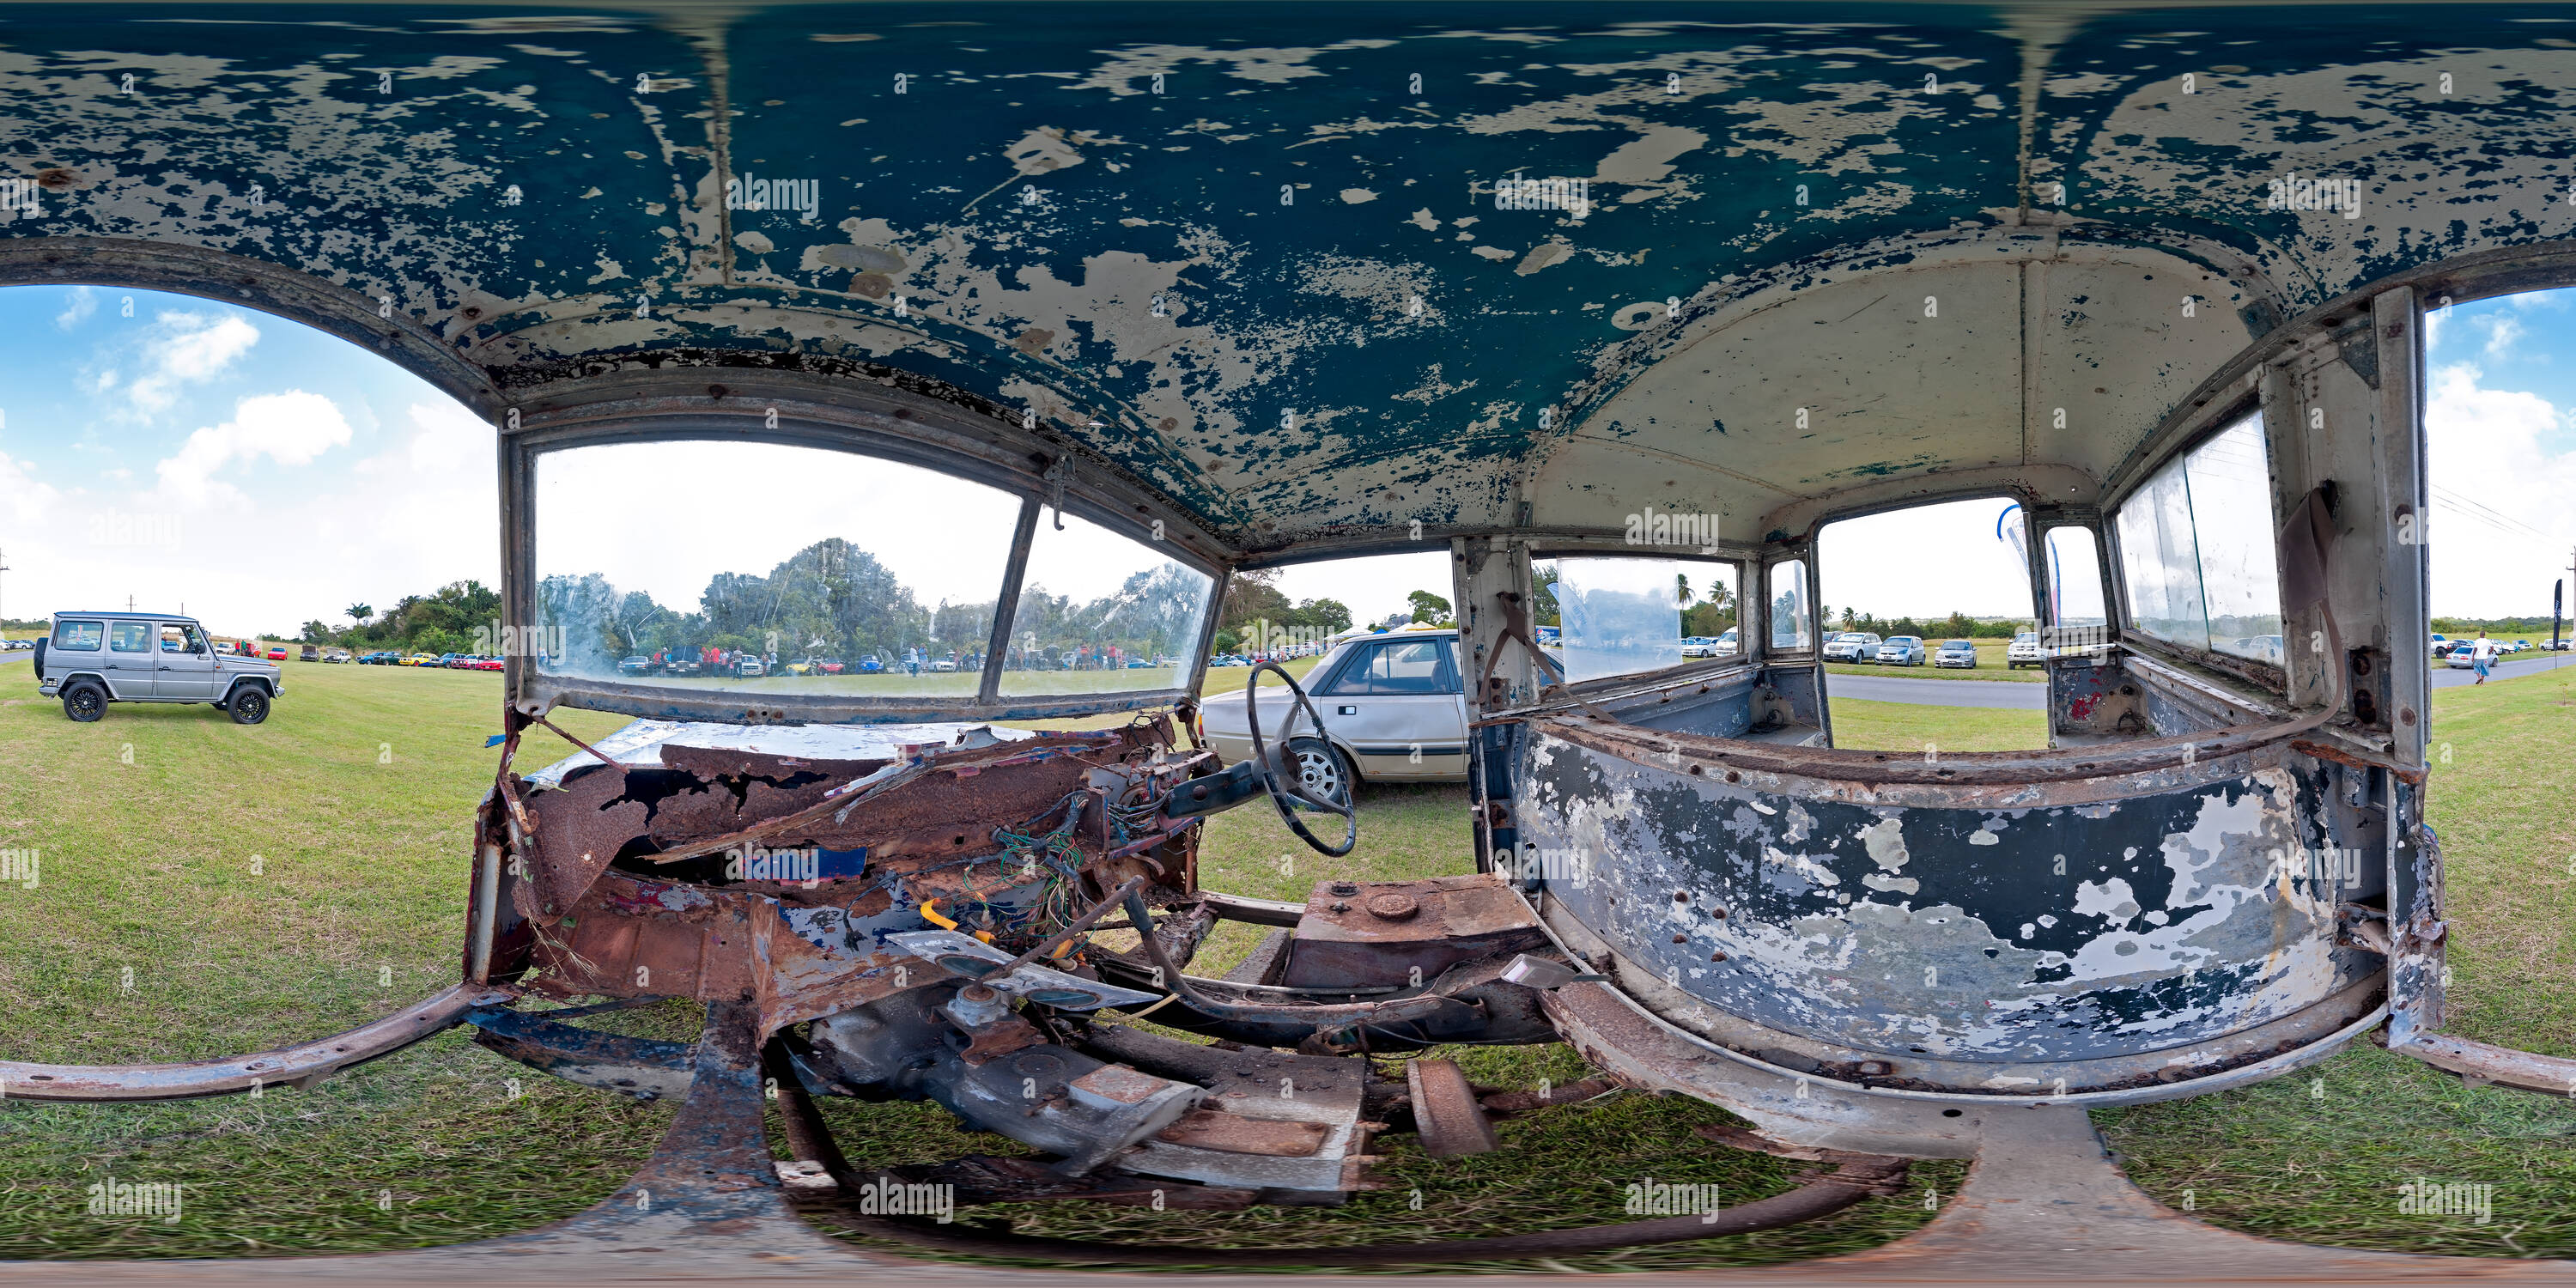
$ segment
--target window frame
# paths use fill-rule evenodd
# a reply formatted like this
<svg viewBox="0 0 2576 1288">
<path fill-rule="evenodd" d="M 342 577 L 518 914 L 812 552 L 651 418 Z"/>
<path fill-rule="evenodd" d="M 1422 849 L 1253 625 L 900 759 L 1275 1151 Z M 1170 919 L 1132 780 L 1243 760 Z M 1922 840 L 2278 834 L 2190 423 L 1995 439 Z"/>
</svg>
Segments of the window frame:
<svg viewBox="0 0 2576 1288">
<path fill-rule="evenodd" d="M 1749 569 L 1760 565 L 1747 555 L 1729 552 L 1710 555 L 1679 553 L 1664 548 L 1554 544 L 1530 547 L 1526 553 L 1534 588 L 1537 582 L 1538 566 L 1568 558 L 1643 559 L 1726 566 L 1733 571 L 1730 590 L 1737 602 L 1738 651 L 1732 655 L 1682 659 L 1678 666 L 1656 670 L 1597 677 L 1570 685 L 1568 692 L 1590 694 L 1666 677 L 1712 673 L 1733 667 L 1754 665 L 1759 659 L 1744 647 L 1742 629 L 1746 621 L 1744 585 Z"/>
<path fill-rule="evenodd" d="M 503 611 L 507 620 L 525 627 L 536 623 L 536 462 L 550 453 L 593 447 L 660 442 L 757 443 L 832 451 L 920 468 L 994 489 L 1017 510 L 986 655 L 1005 650 L 1042 516 L 1059 501 L 1042 470 L 1028 468 L 1026 458 L 879 428 L 842 409 L 744 398 L 735 409 L 640 407 L 628 401 L 529 420 L 500 434 Z M 644 717 L 754 724 L 796 722 L 849 724 L 1056 718 L 1175 706 L 1193 697 L 1213 640 L 1229 569 L 1210 538 L 1143 503 L 1124 505 L 1124 490 L 1104 485 L 1100 496 L 1065 487 L 1060 497 L 1065 511 L 1210 578 L 1209 602 L 1180 685 L 1165 689 L 1003 696 L 1000 670 L 987 667 L 975 695 L 849 695 L 707 690 L 544 673 L 525 652 L 505 656 L 505 682 L 514 708 L 532 716 L 559 704 Z M 666 497 L 684 504 L 718 505 L 724 498 L 693 498 L 677 484 Z M 937 417 L 899 413 L 867 419 L 904 426 Z"/>
<path fill-rule="evenodd" d="M 1315 697 L 1400 697 L 1449 696 L 1463 693 L 1463 679 L 1457 659 L 1457 642 L 1454 636 L 1428 633 L 1410 634 L 1391 632 L 1386 636 L 1357 639 L 1346 655 L 1320 685 L 1310 688 Z M 1376 652 L 1411 643 L 1432 643 L 1440 659 L 1441 674 L 1450 685 L 1427 694 L 1408 694 L 1365 692 L 1357 693 L 1346 692 L 1341 688 L 1367 669 Z"/>
<path fill-rule="evenodd" d="M 2155 456 L 2140 461 L 2133 475 L 2101 504 L 2094 527 L 2105 580 L 2106 606 L 2113 617 L 2112 634 L 2122 647 L 2169 661 L 2183 662 L 2254 683 L 2276 697 L 2288 695 L 2289 677 L 2286 665 L 2195 646 L 2127 627 L 2135 613 L 2118 516 L 2168 469 L 2180 468 L 2191 453 L 2253 416 L 2260 416 L 2269 480 L 2266 487 L 2267 527 L 2273 539 L 2273 589 L 2277 604 L 2282 594 L 2277 483 L 2279 473 L 2275 418 L 2260 391 L 2250 391 L 2238 398 L 2198 410 L 2189 433 L 2169 440 Z"/>
</svg>

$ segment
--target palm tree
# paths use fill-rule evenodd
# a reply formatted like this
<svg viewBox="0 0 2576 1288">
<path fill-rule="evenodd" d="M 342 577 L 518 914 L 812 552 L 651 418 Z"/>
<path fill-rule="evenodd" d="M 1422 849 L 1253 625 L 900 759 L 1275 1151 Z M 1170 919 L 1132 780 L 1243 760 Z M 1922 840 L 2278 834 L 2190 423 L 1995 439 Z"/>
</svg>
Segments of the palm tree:
<svg viewBox="0 0 2576 1288">
<path fill-rule="evenodd" d="M 345 615 L 351 618 L 355 622 L 362 623 L 373 616 L 374 611 L 371 605 L 363 603 L 354 603 L 345 610 Z"/>
</svg>

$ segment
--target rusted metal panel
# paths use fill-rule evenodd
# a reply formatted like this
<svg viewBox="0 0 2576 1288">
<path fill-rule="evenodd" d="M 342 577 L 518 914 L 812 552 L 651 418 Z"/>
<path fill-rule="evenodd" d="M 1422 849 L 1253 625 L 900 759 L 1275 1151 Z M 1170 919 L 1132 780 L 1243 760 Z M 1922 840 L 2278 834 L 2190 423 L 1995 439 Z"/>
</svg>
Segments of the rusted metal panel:
<svg viewBox="0 0 2576 1288">
<path fill-rule="evenodd" d="M 248 1092 L 263 1087 L 309 1087 L 343 1069 L 370 1061 L 435 1035 L 463 1021 L 474 1008 L 505 1003 L 515 995 L 510 991 L 462 983 L 376 1021 L 317 1041 L 235 1057 L 182 1063 L 115 1066 L 68 1066 L 0 1060 L 0 1096 L 19 1099 L 83 1101 L 178 1099 Z"/>
<path fill-rule="evenodd" d="M 2374 956 L 2336 944 L 2336 880 L 2305 856 L 2353 849 L 2315 830 L 2324 786 L 2312 761 L 2195 765 L 2187 780 L 2124 782 L 2095 802 L 2009 804 L 1967 787 L 1946 801 L 1915 787 L 1895 801 L 1722 780 L 1675 764 L 1612 755 L 1550 731 L 1525 754 L 1520 806 L 1525 848 L 1586 857 L 1585 879 L 1544 881 L 1548 898 L 1641 968 L 1719 1010 L 1788 1032 L 1901 1059 L 1916 1054 L 1994 1064 L 1999 1086 L 2026 1079 L 2019 1062 L 2114 1057 L 2210 1040 L 2312 1007 L 2377 971 Z"/>
<path fill-rule="evenodd" d="M 1545 943 L 1527 906 L 1493 873 L 1369 884 L 1326 879 L 1316 883 L 1297 927 L 1281 984 L 1313 988 L 1361 985 L 1427 983 L 1458 962 L 1541 947 Z"/>
<path fill-rule="evenodd" d="M 1157 1139 L 1177 1145 L 1215 1151 L 1287 1158 L 1309 1157 L 1321 1149 L 1330 1131 L 1323 1123 L 1252 1119 L 1203 1107 L 1188 1114 L 1158 1134 Z"/>
<path fill-rule="evenodd" d="M 1425 1153 L 1434 1158 L 1459 1157 L 1494 1151 L 1501 1145 L 1463 1070 L 1451 1059 L 1417 1059 L 1407 1062 L 1407 1083 L 1414 1123 Z"/>
</svg>

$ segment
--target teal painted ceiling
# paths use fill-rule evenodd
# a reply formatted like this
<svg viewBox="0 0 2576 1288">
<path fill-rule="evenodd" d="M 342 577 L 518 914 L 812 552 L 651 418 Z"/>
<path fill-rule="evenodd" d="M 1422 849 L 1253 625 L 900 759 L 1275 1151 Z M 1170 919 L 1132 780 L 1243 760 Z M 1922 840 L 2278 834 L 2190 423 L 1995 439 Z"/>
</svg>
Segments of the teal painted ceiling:
<svg viewBox="0 0 2576 1288">
<path fill-rule="evenodd" d="M 2195 381 L 2277 321 L 2392 273 L 2466 252 L 2564 238 L 2575 225 L 2576 24 L 2541 6 L 2029 7 L 1797 4 L 965 4 L 658 9 L 250 5 L 0 6 L 0 176 L 18 180 L 0 235 L 144 240 L 266 261 L 368 297 L 512 391 L 639 366 L 759 365 L 922 382 L 987 415 L 1021 417 L 1149 485 L 1242 550 L 1432 525 L 1504 525 L 1517 499 L 1614 531 L 1616 508 L 1716 479 L 1752 511 L 1886 475 L 2061 459 L 2095 479 Z M 2240 275 L 2209 310 L 2224 324 L 2103 399 L 2095 448 L 1960 448 L 1939 424 L 1942 380 L 2010 387 L 2050 375 L 1983 363 L 2025 345 L 1961 301 L 1958 345 L 1921 347 L 1913 289 L 1869 284 L 1923 268 L 1929 244 L 2056 257 Z M 1853 284 L 1904 332 L 1819 316 L 1765 338 L 1766 298 Z M 1751 394 L 1744 374 L 1678 354 L 1777 363 L 1831 326 L 1835 354 Z M 2043 301 L 2057 327 L 2145 306 L 2075 285 Z M 1565 475 L 1568 458 L 1660 475 L 1645 492 Z M 1819 418 L 1877 416 L 1872 432 L 1800 436 L 1788 413 L 1813 405 Z M 1640 448 L 1628 458 L 1564 454 L 1575 439 Z M 1623 410 L 1621 395 L 1647 382 L 1664 411 Z M 1961 269 L 1967 296 L 2004 285 Z"/>
</svg>

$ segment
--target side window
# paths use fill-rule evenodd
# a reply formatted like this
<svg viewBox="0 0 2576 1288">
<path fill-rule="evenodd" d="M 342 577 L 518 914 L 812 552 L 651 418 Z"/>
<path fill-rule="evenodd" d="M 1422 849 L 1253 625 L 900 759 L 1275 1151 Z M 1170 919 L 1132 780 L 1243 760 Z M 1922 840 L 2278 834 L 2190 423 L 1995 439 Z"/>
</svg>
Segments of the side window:
<svg viewBox="0 0 2576 1288">
<path fill-rule="evenodd" d="M 1770 649 L 1777 652 L 1805 651 L 1812 646 L 1813 628 L 1807 597 L 1806 574 L 1803 560 L 1786 560 L 1770 566 L 1768 582 L 1772 597 L 1770 608 Z"/>
<path fill-rule="evenodd" d="M 1454 693 L 1459 689 L 1447 641 L 1422 639 L 1406 641 L 1390 641 L 1371 645 L 1363 655 L 1353 659 L 1329 691 L 1332 696 L 1373 695 L 1426 695 Z"/>
<path fill-rule="evenodd" d="M 2123 579 L 2129 593 L 2130 628 L 2171 642 L 2276 664 L 2282 660 L 2282 641 L 2267 450 L 2259 414 L 2244 418 L 2162 469 L 2126 500 L 2117 515 Z"/>
<path fill-rule="evenodd" d="M 195 653 L 201 651 L 203 642 L 196 628 L 185 624 L 163 624 L 160 629 L 160 648 L 163 653 Z"/>
<path fill-rule="evenodd" d="M 104 632 L 103 622 L 68 620 L 58 623 L 50 647 L 56 650 L 89 652 L 100 650 Z"/>
<path fill-rule="evenodd" d="M 1681 579 L 1700 565 L 1669 559 L 1610 557 L 1566 557 L 1556 560 L 1557 581 L 1551 590 L 1560 616 L 1561 659 L 1568 683 L 1664 669 L 1683 663 Z"/>
<path fill-rule="evenodd" d="M 2048 529 L 2043 540 L 2049 600 L 2041 624 L 2048 629 L 2051 656 L 2101 655 L 2109 640 L 2108 621 L 2094 533 L 2085 527 L 2062 526 Z"/>
<path fill-rule="evenodd" d="M 150 651 L 152 624 L 141 622 L 119 622 L 112 625 L 109 634 L 110 651 L 117 652 L 141 653 Z"/>
<path fill-rule="evenodd" d="M 1012 623 L 998 691 L 1003 695 L 1026 696 L 1179 689 L 1195 663 L 1201 629 L 1214 597 L 1214 578 L 1167 558 L 1147 544 L 1080 518 L 1051 514 L 1038 528 Z"/>
</svg>

